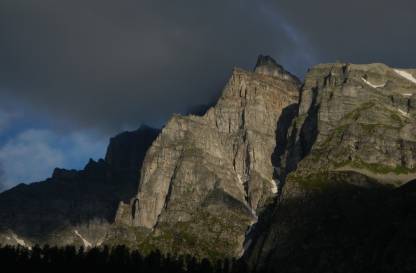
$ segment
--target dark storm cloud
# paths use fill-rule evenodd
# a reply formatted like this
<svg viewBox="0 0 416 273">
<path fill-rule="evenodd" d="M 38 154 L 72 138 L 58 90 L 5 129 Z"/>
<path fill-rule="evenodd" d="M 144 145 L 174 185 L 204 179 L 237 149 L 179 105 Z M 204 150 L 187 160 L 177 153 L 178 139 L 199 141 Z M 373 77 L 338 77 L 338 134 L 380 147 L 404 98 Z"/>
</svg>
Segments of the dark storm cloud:
<svg viewBox="0 0 416 273">
<path fill-rule="evenodd" d="M 352 0 L 346 1 L 342 0 L 316 0 L 312 1 L 276 0 L 273 4 L 274 8 L 279 9 L 287 21 L 294 27 L 302 32 L 304 38 L 309 42 L 309 46 L 319 49 L 319 62 L 331 62 L 338 60 L 358 63 L 383 62 L 395 67 L 416 67 L 416 0 Z"/>
<path fill-rule="evenodd" d="M 304 1 L 283 1 L 213 0 L 209 1 L 109 0 L 1 0 L 0 5 L 0 86 L 2 91 L 32 105 L 37 109 L 71 121 L 76 125 L 115 130 L 125 126 L 135 126 L 142 122 L 161 125 L 173 112 L 184 112 L 194 105 L 205 104 L 213 100 L 220 91 L 233 66 L 250 68 L 259 53 L 271 54 L 289 69 L 300 75 L 313 63 L 323 61 L 348 60 L 356 62 L 380 61 L 399 66 L 416 65 L 414 25 L 415 27 L 415 4 L 411 1 L 333 1 L 326 0 Z"/>
<path fill-rule="evenodd" d="M 255 3 L 247 1 L 192 1 L 74 0 L 68 1 L 46 0 L 2 0 L 0 8 L 1 47 L 0 81 L 4 88 L 15 95 L 36 105 L 41 109 L 73 120 L 83 126 L 122 127 L 123 123 L 136 125 L 141 122 L 161 123 L 173 112 L 181 112 L 193 105 L 207 103 L 217 95 L 234 65 L 251 67 L 258 53 L 287 54 L 290 44 L 283 30 L 263 18 Z"/>
</svg>

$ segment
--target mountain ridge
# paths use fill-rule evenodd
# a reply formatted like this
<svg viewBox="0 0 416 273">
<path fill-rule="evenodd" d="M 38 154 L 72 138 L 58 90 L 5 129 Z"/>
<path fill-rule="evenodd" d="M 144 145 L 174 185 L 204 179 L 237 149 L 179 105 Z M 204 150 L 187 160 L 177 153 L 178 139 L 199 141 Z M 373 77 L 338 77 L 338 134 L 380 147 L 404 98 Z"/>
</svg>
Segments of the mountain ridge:
<svg viewBox="0 0 416 273">
<path fill-rule="evenodd" d="M 416 179 L 416 70 L 391 68 L 383 64 L 362 64 L 336 63 L 316 65 L 308 71 L 302 83 L 269 56 L 260 55 L 252 72 L 235 68 L 216 104 L 196 115 L 174 115 L 160 132 L 155 132 L 146 149 L 140 150 L 142 163 L 139 178 L 128 163 L 140 160 L 135 153 L 130 153 L 126 160 L 127 164 L 115 165 L 117 171 L 131 170 L 128 176 L 137 181 L 123 197 L 117 200 L 118 208 L 107 225 L 96 224 L 100 237 L 95 238 L 85 230 L 77 231 L 78 243 L 121 244 L 147 252 L 158 249 L 167 255 L 189 254 L 199 258 L 221 259 L 225 257 L 241 258 L 255 272 L 298 272 L 308 268 L 299 268 L 302 264 L 315 271 L 328 272 L 338 264 L 341 272 L 349 272 L 341 257 L 353 264 L 354 258 L 361 259 L 356 266 L 356 272 L 364 272 L 372 264 L 362 261 L 372 251 L 376 252 L 378 261 L 393 250 L 406 258 L 412 259 L 397 247 L 412 235 L 408 231 L 415 227 L 412 179 Z M 132 145 L 120 147 L 114 140 L 105 160 L 88 164 L 86 169 L 99 170 L 105 162 L 122 162 Z M 73 179 L 79 173 L 57 169 L 53 176 L 60 179 Z M 360 248 L 355 256 L 353 249 L 359 241 L 366 241 L 366 247 Z M 389 249 L 376 245 L 383 238 L 388 238 Z M 342 235 L 353 243 L 344 248 L 337 248 L 337 244 L 347 244 Z M 385 209 L 387 219 L 383 222 L 383 215 L 376 207 Z M 390 267 L 380 261 L 380 269 Z"/>
<path fill-rule="evenodd" d="M 101 159 L 97 161 L 90 159 L 82 171 L 68 170 L 56 168 L 51 177 L 45 180 L 27 185 L 21 184 L 0 194 L 0 244 L 19 244 L 18 240 L 13 240 L 14 237 L 36 244 L 83 244 L 79 237 L 75 232 L 76 227 L 90 233 L 88 230 L 99 229 L 101 234 L 105 232 L 107 225 L 113 221 L 118 202 L 129 198 L 130 192 L 135 190 L 140 166 L 147 148 L 160 131 L 149 127 L 142 127 L 134 132 L 125 132 L 111 139 L 108 148 L 105 160 Z"/>
</svg>

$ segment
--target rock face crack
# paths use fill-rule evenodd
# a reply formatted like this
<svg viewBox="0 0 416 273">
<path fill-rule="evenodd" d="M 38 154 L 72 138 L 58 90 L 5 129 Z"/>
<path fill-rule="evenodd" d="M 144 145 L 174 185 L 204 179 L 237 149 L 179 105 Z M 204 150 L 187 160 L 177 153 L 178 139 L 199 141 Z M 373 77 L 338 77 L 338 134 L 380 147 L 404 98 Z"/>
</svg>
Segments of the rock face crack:
<svg viewBox="0 0 416 273">
<path fill-rule="evenodd" d="M 172 193 L 173 183 L 169 183 L 169 187 L 165 198 L 163 210 L 160 211 L 160 212 L 157 217 L 156 226 L 158 222 L 159 224 L 159 219 L 162 212 L 164 210 L 166 210 L 170 201 Z M 176 165 L 171 178 L 170 181 L 174 181 L 174 178 L 175 180 L 179 168 L 182 160 L 183 160 L 183 152 L 181 152 L 181 155 L 178 160 L 179 163 Z"/>
</svg>

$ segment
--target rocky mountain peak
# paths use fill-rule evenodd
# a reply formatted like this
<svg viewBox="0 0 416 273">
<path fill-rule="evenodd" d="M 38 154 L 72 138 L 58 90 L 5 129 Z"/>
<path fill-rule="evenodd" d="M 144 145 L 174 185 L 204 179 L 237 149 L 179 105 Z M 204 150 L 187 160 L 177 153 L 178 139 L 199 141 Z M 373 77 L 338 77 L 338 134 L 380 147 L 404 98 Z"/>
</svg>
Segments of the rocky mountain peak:
<svg viewBox="0 0 416 273">
<path fill-rule="evenodd" d="M 299 85 L 300 85 L 300 80 L 295 76 L 289 72 L 284 69 L 282 65 L 278 64 L 273 58 L 267 55 L 259 55 L 254 70 L 255 73 L 258 73 L 264 75 L 276 77 L 282 79 L 291 81 Z"/>
<path fill-rule="evenodd" d="M 272 69 L 278 69 L 283 70 L 283 67 L 274 60 L 271 56 L 267 55 L 259 55 L 255 66 L 255 70 L 258 68 L 268 66 Z"/>
<path fill-rule="evenodd" d="M 202 116 L 173 116 L 147 152 L 142 169 L 139 190 L 136 196 L 127 204 L 121 204 L 117 214 L 116 223 L 148 229 L 150 233 L 145 242 L 164 249 L 177 248 L 177 244 L 168 238 L 189 238 L 199 244 L 187 246 L 187 242 L 182 242 L 180 246 L 181 251 L 189 248 L 196 255 L 216 254 L 221 255 L 237 256 L 241 253 L 247 229 L 257 221 L 257 215 L 278 193 L 278 181 L 275 175 L 272 160 L 277 141 L 276 132 L 283 109 L 298 102 L 298 82 L 269 57 L 261 57 L 255 72 L 238 69 L 234 70 L 217 103 Z"/>
</svg>

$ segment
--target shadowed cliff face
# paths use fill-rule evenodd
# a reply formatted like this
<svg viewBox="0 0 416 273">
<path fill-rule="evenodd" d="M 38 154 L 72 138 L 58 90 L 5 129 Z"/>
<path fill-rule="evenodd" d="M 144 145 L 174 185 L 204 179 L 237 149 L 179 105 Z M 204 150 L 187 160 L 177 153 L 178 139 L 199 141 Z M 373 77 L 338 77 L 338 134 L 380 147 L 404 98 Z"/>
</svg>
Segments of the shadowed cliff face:
<svg viewBox="0 0 416 273">
<path fill-rule="evenodd" d="M 119 200 L 128 200 L 136 189 L 141 165 L 146 151 L 158 134 L 159 130 L 143 127 L 136 131 L 123 133 L 111 139 L 105 159 L 97 162 L 91 160 L 82 171 L 55 169 L 52 177 L 44 181 L 28 185 L 22 184 L 18 186 L 0 194 L 0 226 L 4 236 L 0 235 L 0 242 L 12 244 L 16 243 L 14 237 L 23 238 L 29 243 L 48 243 L 52 245 L 79 244 L 86 246 L 81 239 L 82 235 L 93 243 L 99 242 L 105 234 L 109 222 L 113 221 Z"/>
<path fill-rule="evenodd" d="M 260 56 L 254 73 L 235 69 L 218 102 L 203 117 L 189 116 L 175 116 L 170 120 L 147 153 L 142 169 L 141 180 L 137 197 L 128 204 L 121 204 L 117 218 L 117 223 L 146 228 L 152 231 L 145 241 L 170 252 L 175 246 L 179 252 L 189 252 L 195 255 L 218 255 L 237 256 L 241 253 L 245 232 L 251 224 L 257 221 L 257 212 L 261 211 L 276 195 L 278 186 L 271 159 L 276 146 L 276 133 L 278 121 L 284 108 L 297 102 L 298 96 L 299 81 L 268 57 Z M 181 242 L 169 239 L 175 237 L 189 238 L 189 242 Z"/>
<path fill-rule="evenodd" d="M 416 265 L 414 255 L 416 248 L 414 230 L 416 228 L 415 189 L 410 187 L 395 189 L 383 187 L 367 187 L 357 186 L 349 183 L 365 179 L 371 183 L 371 179 L 360 177 L 353 173 L 331 173 L 322 182 L 326 184 L 325 189 L 310 191 L 301 190 L 302 194 L 292 198 L 288 198 L 280 203 L 278 207 L 271 208 L 266 214 L 260 217 L 258 228 L 263 230 L 254 237 L 255 242 L 246 254 L 245 261 L 249 263 L 253 271 L 262 272 L 414 272 Z"/>
<path fill-rule="evenodd" d="M 286 178 L 286 173 L 291 172 L 284 168 L 284 162 L 283 160 L 288 147 L 289 142 L 289 138 L 288 136 L 290 132 L 292 123 L 294 119 L 297 115 L 298 109 L 298 105 L 299 104 L 295 103 L 288 106 L 282 110 L 282 113 L 278 121 L 276 130 L 275 134 L 276 138 L 276 146 L 271 158 L 274 169 L 274 178 L 278 181 L 280 181 L 279 186 L 279 191 L 283 186 L 284 182 Z"/>
</svg>

